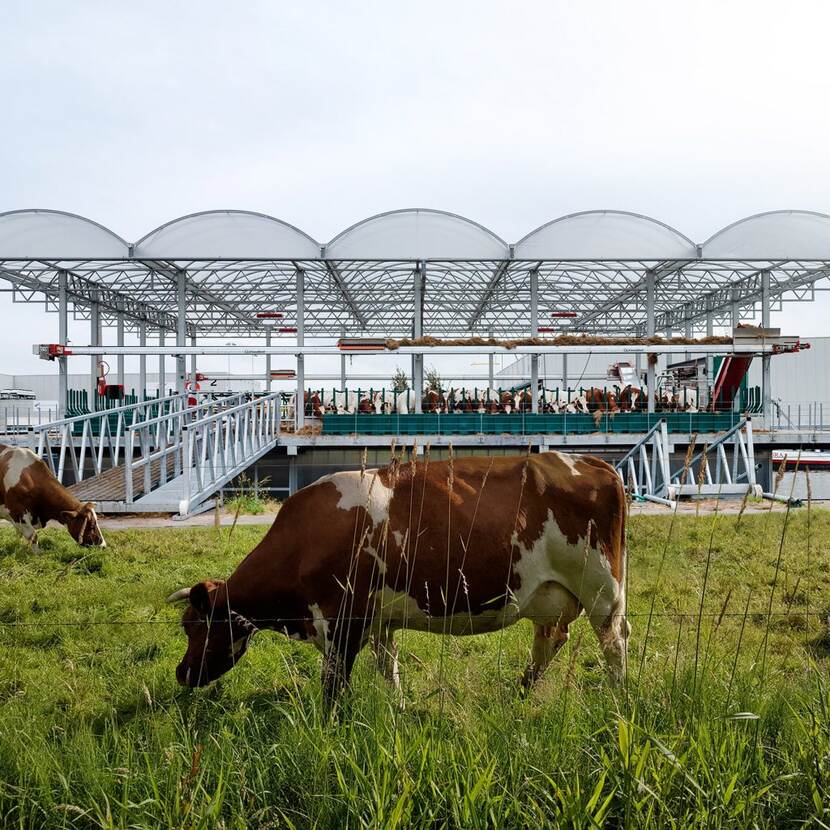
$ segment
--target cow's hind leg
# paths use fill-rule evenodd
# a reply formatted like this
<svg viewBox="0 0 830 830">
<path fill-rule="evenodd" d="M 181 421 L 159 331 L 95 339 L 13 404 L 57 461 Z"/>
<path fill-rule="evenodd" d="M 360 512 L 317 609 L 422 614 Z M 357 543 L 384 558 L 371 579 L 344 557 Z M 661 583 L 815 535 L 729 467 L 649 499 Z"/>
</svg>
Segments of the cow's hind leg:
<svg viewBox="0 0 830 830">
<path fill-rule="evenodd" d="M 603 616 L 590 615 L 591 623 L 596 633 L 606 661 L 609 677 L 612 683 L 616 685 L 623 681 L 627 672 L 627 643 L 630 631 L 630 626 L 626 618 L 625 610 L 626 606 L 624 595 L 612 607 L 609 614 Z"/>
<path fill-rule="evenodd" d="M 550 626 L 534 624 L 534 636 L 531 651 L 531 656 L 522 676 L 522 688 L 529 689 L 538 680 L 551 661 L 568 639 L 568 626 Z"/>
</svg>

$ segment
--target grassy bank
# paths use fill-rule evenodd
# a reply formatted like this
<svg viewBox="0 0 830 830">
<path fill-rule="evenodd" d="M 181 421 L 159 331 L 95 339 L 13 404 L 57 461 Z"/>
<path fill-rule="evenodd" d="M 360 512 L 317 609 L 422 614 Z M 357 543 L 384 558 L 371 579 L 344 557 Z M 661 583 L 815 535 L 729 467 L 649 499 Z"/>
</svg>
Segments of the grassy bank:
<svg viewBox="0 0 830 830">
<path fill-rule="evenodd" d="M 265 532 L 265 527 L 214 529 L 112 532 L 107 550 L 86 555 L 61 531 L 46 532 L 41 556 L 31 557 L 9 530 L 0 531 L 0 815 L 7 827 L 318 827 L 735 826 L 830 825 L 830 691 L 828 680 L 830 641 L 824 621 L 830 613 L 830 513 L 802 511 L 786 516 L 700 517 L 640 516 L 630 521 L 631 658 L 627 692 L 610 692 L 593 634 L 583 619 L 536 691 L 522 700 L 516 686 L 531 640 L 526 622 L 498 634 L 456 639 L 401 632 L 406 707 L 402 712 L 365 654 L 360 659 L 343 721 L 331 724 L 321 716 L 317 652 L 271 633 L 260 634 L 241 665 L 209 690 L 180 690 L 172 673 L 185 648 L 176 610 L 162 603 L 167 592 L 205 577 L 226 575 Z"/>
</svg>

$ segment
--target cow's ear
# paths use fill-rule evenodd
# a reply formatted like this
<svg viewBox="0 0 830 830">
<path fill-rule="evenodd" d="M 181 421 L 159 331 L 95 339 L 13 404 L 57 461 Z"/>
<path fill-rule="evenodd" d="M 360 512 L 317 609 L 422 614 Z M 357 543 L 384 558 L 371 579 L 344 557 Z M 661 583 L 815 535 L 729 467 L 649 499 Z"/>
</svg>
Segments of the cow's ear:
<svg viewBox="0 0 830 830">
<path fill-rule="evenodd" d="M 65 524 L 74 519 L 79 515 L 79 511 L 75 510 L 65 510 L 60 512 L 60 521 Z"/>
<path fill-rule="evenodd" d="M 215 593 L 218 586 L 222 584 L 221 582 L 215 582 L 211 580 L 206 580 L 195 585 L 190 589 L 189 600 L 191 605 L 201 614 L 205 616 L 212 613 L 216 596 Z"/>
</svg>

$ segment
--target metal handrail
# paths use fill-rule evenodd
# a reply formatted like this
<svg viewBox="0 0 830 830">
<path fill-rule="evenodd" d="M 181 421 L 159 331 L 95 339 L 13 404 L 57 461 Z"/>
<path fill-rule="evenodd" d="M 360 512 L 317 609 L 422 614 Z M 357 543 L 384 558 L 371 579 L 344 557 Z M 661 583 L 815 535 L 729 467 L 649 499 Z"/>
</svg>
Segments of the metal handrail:
<svg viewBox="0 0 830 830">
<path fill-rule="evenodd" d="M 33 431 L 54 430 L 61 426 L 78 423 L 87 420 L 122 413 L 143 407 L 164 404 L 187 396 L 183 394 L 175 394 L 161 398 L 152 398 L 125 405 L 69 417 L 33 427 Z"/>
<path fill-rule="evenodd" d="M 152 407 L 169 408 L 169 414 L 182 412 L 187 400 L 186 395 L 173 395 L 162 398 L 153 398 L 122 406 L 62 419 L 38 426 L 33 431 L 38 437 L 37 454 L 45 460 L 58 479 L 63 480 L 68 453 L 75 484 L 84 479 L 88 453 L 96 476 L 104 471 L 105 452 L 109 453 L 110 468 L 118 467 L 125 442 L 126 433 L 129 428 L 128 419 L 132 417 L 133 425 L 140 422 L 141 417 L 149 413 Z M 50 437 L 59 432 L 58 461 L 56 466 Z M 81 424 L 80 442 L 76 453 L 75 438 L 75 428 Z M 93 435 L 93 423 L 98 425 L 98 435 Z M 111 418 L 114 414 L 116 421 L 115 428 L 111 424 Z"/>
<path fill-rule="evenodd" d="M 183 447 L 182 432 L 191 421 L 199 420 L 200 412 L 220 406 L 224 403 L 238 400 L 248 393 L 236 393 L 232 395 L 204 402 L 195 406 L 170 412 L 160 416 L 135 423 L 125 430 L 126 451 L 125 456 L 125 499 L 128 504 L 132 504 L 134 500 L 133 471 L 144 468 L 144 482 L 143 491 L 145 495 L 152 490 L 152 462 L 160 460 L 159 487 L 168 481 L 167 457 L 173 456 L 174 460 L 173 476 L 181 475 L 183 462 L 180 451 Z M 214 417 L 237 407 L 228 407 L 206 417 Z M 136 439 L 138 440 L 141 457 L 135 459 Z"/>
<path fill-rule="evenodd" d="M 214 398 L 184 409 L 172 411 L 165 414 L 130 425 L 127 429 L 138 429 L 159 424 L 170 420 L 174 418 L 197 413 L 202 410 L 212 408 L 224 401 L 238 399 L 248 393 L 236 393 L 220 398 Z M 228 410 L 222 409 L 223 412 Z"/>
<path fill-rule="evenodd" d="M 279 410 L 281 394 L 276 392 L 249 401 L 244 404 L 195 421 L 183 428 L 185 448 L 183 459 L 185 494 L 179 506 L 181 516 L 189 513 L 192 506 L 219 489 L 255 460 L 276 444 L 280 430 Z"/>
</svg>

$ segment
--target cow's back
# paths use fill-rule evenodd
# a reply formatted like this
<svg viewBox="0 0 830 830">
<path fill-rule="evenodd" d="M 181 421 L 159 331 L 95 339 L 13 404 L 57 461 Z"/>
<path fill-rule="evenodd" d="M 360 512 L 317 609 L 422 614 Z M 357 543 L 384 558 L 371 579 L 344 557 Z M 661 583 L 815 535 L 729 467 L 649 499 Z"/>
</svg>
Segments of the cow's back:
<svg viewBox="0 0 830 830">
<path fill-rule="evenodd" d="M 8 499 L 13 495 L 18 495 L 32 490 L 37 479 L 50 472 L 42 460 L 32 451 L 28 448 L 4 445 L 0 445 L 0 503 L 6 504 Z"/>
</svg>

